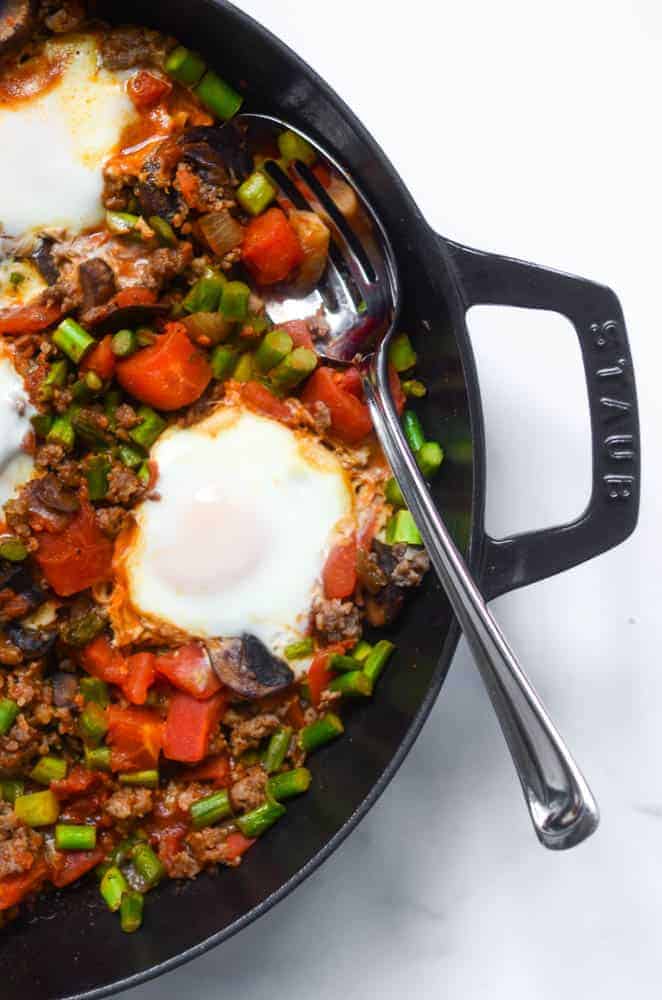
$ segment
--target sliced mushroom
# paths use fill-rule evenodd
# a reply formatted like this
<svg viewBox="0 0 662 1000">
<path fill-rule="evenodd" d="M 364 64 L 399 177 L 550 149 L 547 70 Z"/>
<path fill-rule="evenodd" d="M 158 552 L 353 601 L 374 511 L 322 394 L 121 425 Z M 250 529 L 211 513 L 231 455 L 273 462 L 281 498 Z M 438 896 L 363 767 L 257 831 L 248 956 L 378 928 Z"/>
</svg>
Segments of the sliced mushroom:
<svg viewBox="0 0 662 1000">
<path fill-rule="evenodd" d="M 53 629 L 44 629 L 24 626 L 20 624 L 11 624 L 6 628 L 7 635 L 11 642 L 20 649 L 23 654 L 29 659 L 44 656 L 53 645 L 58 633 Z"/>
<path fill-rule="evenodd" d="M 172 188 L 166 189 L 149 180 L 139 183 L 136 187 L 135 192 L 142 213 L 145 217 L 156 216 L 169 220 L 182 209 L 182 203 L 176 191 Z"/>
<path fill-rule="evenodd" d="M 246 139 L 244 135 L 236 125 L 229 123 L 219 126 L 197 126 L 187 131 L 178 142 L 184 149 L 184 155 L 187 156 L 187 148 L 192 149 L 199 144 L 205 144 L 220 155 L 224 167 L 230 174 L 233 182 L 238 183 L 252 172 L 252 158 L 248 150 Z M 191 154 L 192 160 L 201 155 L 201 149 Z M 198 158 L 196 162 L 201 163 Z"/>
<path fill-rule="evenodd" d="M 79 265 L 78 274 L 83 295 L 82 306 L 83 311 L 105 304 L 116 292 L 116 285 L 114 273 L 110 266 L 102 259 L 97 257 L 84 261 Z"/>
<path fill-rule="evenodd" d="M 287 687 L 294 681 L 294 674 L 287 664 L 273 655 L 258 638 L 249 634 L 245 634 L 240 638 L 206 640 L 205 644 L 209 655 L 211 664 L 220 681 L 236 693 L 248 698 L 261 698 Z"/>
<path fill-rule="evenodd" d="M 54 242 L 52 239 L 43 237 L 34 251 L 31 256 L 35 264 L 42 276 L 49 286 L 56 284 L 59 279 L 59 270 L 54 260 L 52 251 Z"/>
</svg>

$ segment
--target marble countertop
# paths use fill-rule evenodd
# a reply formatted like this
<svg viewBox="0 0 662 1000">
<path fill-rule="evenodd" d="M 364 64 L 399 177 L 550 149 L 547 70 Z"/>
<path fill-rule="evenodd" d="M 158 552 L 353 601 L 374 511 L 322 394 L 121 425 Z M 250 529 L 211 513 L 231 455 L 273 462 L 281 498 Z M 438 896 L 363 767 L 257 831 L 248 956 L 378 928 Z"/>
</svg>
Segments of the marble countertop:
<svg viewBox="0 0 662 1000">
<path fill-rule="evenodd" d="M 290 1000 L 415 996 L 419 1000 L 546 1000 L 591 998 L 652 1000 L 660 995 L 659 919 L 662 894 L 662 712 L 660 544 L 662 463 L 652 435 L 662 419 L 657 377 L 662 361 L 658 300 L 661 228 L 659 111 L 662 9 L 655 0 L 608 3 L 598 0 L 560 0 L 551 7 L 511 0 L 435 4 L 419 0 L 403 5 L 337 0 L 330 6 L 294 0 L 244 0 L 243 6 L 293 46 L 349 101 L 398 167 L 431 224 L 452 238 L 593 277 L 617 289 L 624 307 L 638 379 L 644 446 L 644 491 L 639 532 L 620 548 L 572 571 L 496 601 L 493 609 L 589 778 L 602 810 L 602 827 L 588 843 L 566 854 L 546 853 L 534 839 L 502 738 L 465 647 L 461 645 L 440 698 L 411 754 L 379 803 L 334 856 L 287 900 L 235 938 L 192 964 L 123 995 L 128 1000 L 286 997 Z M 574 335 L 560 317 L 492 309 L 470 316 L 488 424 L 488 529 L 499 535 L 556 522 L 578 514 L 587 498 L 589 478 L 586 404 Z M 563 397 L 552 393 L 560 373 L 567 373 Z"/>
</svg>

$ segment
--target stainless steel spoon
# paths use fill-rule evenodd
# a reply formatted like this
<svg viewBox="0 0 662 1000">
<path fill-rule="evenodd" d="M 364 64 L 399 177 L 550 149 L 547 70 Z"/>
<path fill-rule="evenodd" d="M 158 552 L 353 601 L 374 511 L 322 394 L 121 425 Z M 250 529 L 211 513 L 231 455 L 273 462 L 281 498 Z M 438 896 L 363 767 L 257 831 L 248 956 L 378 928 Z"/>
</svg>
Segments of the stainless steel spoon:
<svg viewBox="0 0 662 1000">
<path fill-rule="evenodd" d="M 382 224 L 348 174 L 317 142 L 285 122 L 269 116 L 245 114 L 238 119 L 247 129 L 249 144 L 264 150 L 265 131 L 271 140 L 285 128 L 297 133 L 316 149 L 321 161 L 326 163 L 352 188 L 360 207 L 360 224 L 352 228 L 314 175 L 300 160 L 290 165 L 306 185 L 308 199 L 275 162 L 265 167 L 284 195 L 299 208 L 320 212 L 332 228 L 332 243 L 329 261 L 320 288 L 303 298 L 268 297 L 267 311 L 275 322 L 307 317 L 322 307 L 330 332 L 315 345 L 319 354 L 337 365 L 358 364 L 375 431 L 418 527 L 428 553 L 470 647 L 495 710 L 515 764 L 536 834 L 543 845 L 554 850 L 568 849 L 586 839 L 599 825 L 599 809 L 585 780 L 486 605 L 434 503 L 405 438 L 388 387 L 387 356 L 400 308 L 400 287 L 394 253 Z"/>
</svg>

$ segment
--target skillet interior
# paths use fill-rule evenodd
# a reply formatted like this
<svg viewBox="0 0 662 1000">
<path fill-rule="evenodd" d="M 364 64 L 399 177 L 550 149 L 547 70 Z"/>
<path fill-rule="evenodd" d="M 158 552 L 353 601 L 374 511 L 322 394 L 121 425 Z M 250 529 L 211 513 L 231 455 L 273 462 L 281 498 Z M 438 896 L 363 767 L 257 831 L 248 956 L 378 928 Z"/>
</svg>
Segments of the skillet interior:
<svg viewBox="0 0 662 1000">
<path fill-rule="evenodd" d="M 346 712 L 346 737 L 316 755 L 312 763 L 314 782 L 309 795 L 291 806 L 285 819 L 251 851 L 238 871 L 223 870 L 215 877 L 203 876 L 181 888 L 170 882 L 149 896 L 144 928 L 131 938 L 120 933 L 116 919 L 102 908 L 95 883 L 41 900 L 32 913 L 16 921 L 0 936 L 4 1000 L 52 1000 L 97 991 L 97 995 L 125 987 L 187 959 L 241 928 L 314 868 L 341 840 L 382 791 L 412 743 L 444 679 L 458 637 L 448 606 L 435 581 L 429 580 L 393 631 L 398 652 L 370 704 Z M 448 446 L 451 456 L 435 486 L 436 499 L 465 545 L 473 512 L 472 564 L 478 565 L 482 516 L 482 427 L 470 348 L 455 285 L 436 236 L 430 231 L 387 160 L 345 106 L 293 54 L 235 8 L 208 0 L 134 0 L 98 4 L 97 10 L 110 21 L 147 24 L 173 34 L 202 52 L 210 64 L 231 81 L 248 81 L 245 109 L 272 112 L 316 135 L 343 161 L 369 196 L 389 232 L 398 259 L 404 294 L 403 328 L 414 334 L 429 390 L 421 415 L 431 434 Z"/>
</svg>

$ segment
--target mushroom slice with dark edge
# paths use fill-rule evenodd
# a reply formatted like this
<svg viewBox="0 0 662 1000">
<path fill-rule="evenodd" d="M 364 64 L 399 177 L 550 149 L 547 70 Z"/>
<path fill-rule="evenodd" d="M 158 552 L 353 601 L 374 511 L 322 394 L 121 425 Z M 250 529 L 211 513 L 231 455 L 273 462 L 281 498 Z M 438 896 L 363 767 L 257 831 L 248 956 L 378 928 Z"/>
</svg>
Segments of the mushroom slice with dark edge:
<svg viewBox="0 0 662 1000">
<path fill-rule="evenodd" d="M 82 306 L 83 312 L 104 304 L 116 294 L 115 276 L 110 266 L 103 260 L 97 257 L 84 261 L 79 265 L 78 274 L 81 288 L 83 295 Z"/>
<path fill-rule="evenodd" d="M 238 694 L 248 698 L 260 698 L 285 688 L 294 682 L 294 673 L 287 664 L 273 655 L 258 638 L 249 634 L 244 634 L 240 638 L 218 639 L 207 640 L 205 643 L 212 667 L 221 682 Z"/>
</svg>

